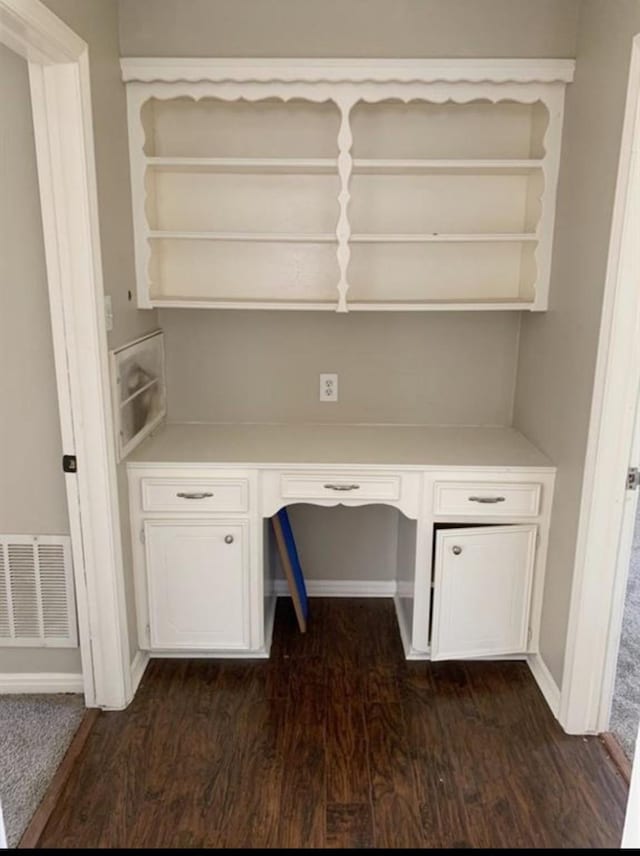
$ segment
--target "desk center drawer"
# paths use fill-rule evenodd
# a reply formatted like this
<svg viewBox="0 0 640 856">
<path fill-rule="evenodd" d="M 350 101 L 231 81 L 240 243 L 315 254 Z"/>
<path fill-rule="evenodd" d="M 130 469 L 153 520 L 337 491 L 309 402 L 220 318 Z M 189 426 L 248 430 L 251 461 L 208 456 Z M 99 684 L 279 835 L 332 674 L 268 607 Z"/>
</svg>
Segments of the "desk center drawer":
<svg viewBox="0 0 640 856">
<path fill-rule="evenodd" d="M 244 479 L 223 478 L 199 479 L 143 478 L 141 484 L 142 510 L 149 512 L 175 511 L 192 513 L 207 512 L 247 512 L 249 508 L 249 497 L 248 480 Z"/>
<path fill-rule="evenodd" d="M 305 473 L 283 473 L 281 477 L 281 496 L 287 499 L 332 499 L 341 501 L 350 500 L 400 500 L 401 480 L 399 476 L 339 472 Z"/>
</svg>

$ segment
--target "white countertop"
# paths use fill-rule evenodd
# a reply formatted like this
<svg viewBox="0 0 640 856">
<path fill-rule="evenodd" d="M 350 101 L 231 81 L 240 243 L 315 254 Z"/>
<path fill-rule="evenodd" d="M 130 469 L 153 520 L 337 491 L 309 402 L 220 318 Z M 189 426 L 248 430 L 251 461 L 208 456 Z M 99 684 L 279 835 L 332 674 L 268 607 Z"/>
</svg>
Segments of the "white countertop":
<svg viewBox="0 0 640 856">
<path fill-rule="evenodd" d="M 127 463 L 228 464 L 251 467 L 283 464 L 359 466 L 404 467 L 464 467 L 531 468 L 554 471 L 554 467 L 548 458 L 515 429 L 500 427 L 458 427 L 291 424 L 232 424 L 169 423 L 161 427 L 142 443 L 127 459 Z"/>
</svg>

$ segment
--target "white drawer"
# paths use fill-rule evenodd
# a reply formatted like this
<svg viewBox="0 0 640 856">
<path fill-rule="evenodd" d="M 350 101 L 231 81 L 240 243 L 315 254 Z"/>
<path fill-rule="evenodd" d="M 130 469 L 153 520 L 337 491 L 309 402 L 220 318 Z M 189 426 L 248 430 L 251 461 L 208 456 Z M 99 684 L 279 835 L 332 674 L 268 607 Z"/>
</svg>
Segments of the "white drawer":
<svg viewBox="0 0 640 856">
<path fill-rule="evenodd" d="M 141 478 L 141 497 L 143 512 L 185 512 L 189 513 L 212 512 L 247 512 L 249 508 L 249 483 L 247 479 L 222 478 L 198 479 Z"/>
<path fill-rule="evenodd" d="M 436 482 L 434 486 L 434 514 L 439 515 L 503 517 L 535 517 L 539 513 L 541 490 L 541 485 L 537 483 L 444 482 Z"/>
<path fill-rule="evenodd" d="M 354 500 L 385 500 L 396 501 L 400 499 L 401 487 L 400 476 L 350 473 L 333 473 L 329 472 L 311 473 L 283 473 L 281 477 L 281 494 L 283 498 L 305 500 L 323 499 Z"/>
</svg>

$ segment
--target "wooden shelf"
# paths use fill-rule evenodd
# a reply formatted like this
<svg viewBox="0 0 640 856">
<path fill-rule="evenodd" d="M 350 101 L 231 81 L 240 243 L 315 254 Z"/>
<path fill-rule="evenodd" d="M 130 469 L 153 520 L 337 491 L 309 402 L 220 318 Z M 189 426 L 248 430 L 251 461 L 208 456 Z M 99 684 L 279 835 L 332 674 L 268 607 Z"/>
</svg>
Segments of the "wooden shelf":
<svg viewBox="0 0 640 856">
<path fill-rule="evenodd" d="M 432 300 L 416 301 L 349 301 L 349 311 L 468 311 L 475 310 L 498 311 L 512 311 L 531 310 L 536 308 L 533 301 L 515 298 L 511 300 L 505 299 L 466 301 L 436 301 Z M 281 309 L 302 311 L 307 310 L 336 311 L 337 302 L 326 302 L 238 300 L 227 298 L 202 299 L 166 296 L 159 298 L 151 298 L 151 307 L 156 308 L 244 309 L 276 310 Z"/>
<path fill-rule="evenodd" d="M 458 234 L 432 233 L 397 233 L 363 234 L 353 233 L 348 240 L 352 243 L 482 243 L 490 242 L 499 243 L 513 242 L 517 243 L 536 242 L 538 239 L 535 233 L 462 233 Z M 216 232 L 155 230 L 148 233 L 148 237 L 153 240 L 189 240 L 268 243 L 337 243 L 337 236 L 333 233 L 310 234 L 300 233 Z"/>
<path fill-rule="evenodd" d="M 511 299 L 495 299 L 461 300 L 441 301 L 435 300 L 413 301 L 366 301 L 350 300 L 349 305 L 349 311 L 467 311 L 473 310 L 500 311 L 509 311 L 532 310 L 536 308 L 532 300 L 515 298 Z"/>
<path fill-rule="evenodd" d="M 279 174 L 337 174 L 337 158 L 218 158 L 196 157 L 147 157 L 146 165 L 158 171 L 183 172 Z"/>
<path fill-rule="evenodd" d="M 446 234 L 442 233 L 368 234 L 361 234 L 353 233 L 350 238 L 351 243 L 479 243 L 493 242 L 498 243 L 514 242 L 519 243 L 538 241 L 535 233 L 475 233 Z"/>
<path fill-rule="evenodd" d="M 159 298 L 151 297 L 151 308 L 182 308 L 221 309 L 300 310 L 314 310 L 335 312 L 337 307 L 337 301 L 328 301 L 324 302 L 312 301 L 258 300 L 235 300 L 231 298 L 212 298 L 208 299 L 188 298 L 177 296 L 168 296 Z"/>
<path fill-rule="evenodd" d="M 213 232 L 154 230 L 148 232 L 148 237 L 153 240 L 186 240 L 240 242 L 265 243 L 337 243 L 336 233 L 307 234 L 303 233 L 269 233 L 247 232 Z"/>
<path fill-rule="evenodd" d="M 292 174 L 337 174 L 337 158 L 230 158 L 188 157 L 146 157 L 146 165 L 158 171 L 181 172 Z M 462 174 L 467 173 L 486 174 L 528 174 L 542 167 L 542 159 L 432 159 L 384 158 L 354 158 L 353 163 L 353 174 Z"/>
<path fill-rule="evenodd" d="M 405 174 L 410 175 L 421 174 L 463 174 L 468 173 L 489 175 L 494 174 L 528 174 L 542 167 L 543 160 L 537 159 L 374 159 L 367 159 L 355 158 L 353 162 L 353 174 Z"/>
</svg>

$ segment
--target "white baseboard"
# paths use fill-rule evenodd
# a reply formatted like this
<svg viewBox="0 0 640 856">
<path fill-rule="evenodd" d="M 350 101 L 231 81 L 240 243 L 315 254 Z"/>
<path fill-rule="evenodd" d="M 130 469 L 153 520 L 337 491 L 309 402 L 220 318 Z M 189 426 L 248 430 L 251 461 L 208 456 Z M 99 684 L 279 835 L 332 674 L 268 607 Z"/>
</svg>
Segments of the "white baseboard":
<svg viewBox="0 0 640 856">
<path fill-rule="evenodd" d="M 410 629 L 407 625 L 404 612 L 401 605 L 401 597 L 397 594 L 394 598 L 395 611 L 402 643 L 406 660 L 430 660 L 430 655 L 428 651 L 419 651 L 413 647 L 410 640 L 411 636 Z"/>
<path fill-rule="evenodd" d="M 42 694 L 65 693 L 84 693 L 83 674 L 65 673 L 1 673 L 0 678 L 0 694 Z"/>
<path fill-rule="evenodd" d="M 149 652 L 150 659 L 210 659 L 215 660 L 228 659 L 243 660 L 247 659 L 256 660 L 269 658 L 269 653 L 264 647 L 259 649 L 246 651 L 247 650 L 221 651 L 216 650 L 204 651 L 199 650 L 187 651 L 180 651 L 170 650 Z"/>
<path fill-rule="evenodd" d="M 555 717 L 558 718 L 560 706 L 560 690 L 540 654 L 536 653 L 528 656 L 527 660 L 530 670 L 551 710 Z"/>
<path fill-rule="evenodd" d="M 139 649 L 136 654 L 130 666 L 131 674 L 132 700 L 136 693 L 145 671 L 149 661 L 149 653 Z"/>
<path fill-rule="evenodd" d="M 415 586 L 413 582 L 410 582 L 399 580 L 396 585 L 397 585 L 396 595 L 401 598 L 408 598 L 413 599 L 414 595 Z"/>
<path fill-rule="evenodd" d="M 305 580 L 308 597 L 385 597 L 389 598 L 395 596 L 397 589 L 396 581 L 335 580 Z M 287 596 L 289 592 L 286 580 L 277 578 L 274 582 L 274 591 L 277 596 Z"/>
</svg>

